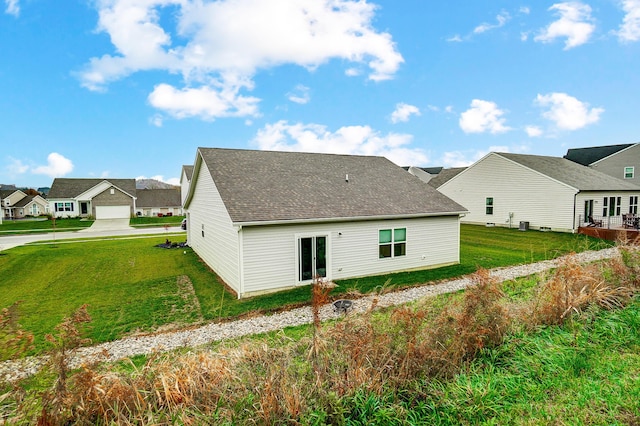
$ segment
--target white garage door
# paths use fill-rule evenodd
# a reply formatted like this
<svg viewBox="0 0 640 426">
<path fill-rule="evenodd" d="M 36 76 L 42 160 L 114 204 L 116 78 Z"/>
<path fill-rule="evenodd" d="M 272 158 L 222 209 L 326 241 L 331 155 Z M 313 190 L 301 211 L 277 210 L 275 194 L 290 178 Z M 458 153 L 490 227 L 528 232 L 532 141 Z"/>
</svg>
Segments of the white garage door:
<svg viewBox="0 0 640 426">
<path fill-rule="evenodd" d="M 130 219 L 130 206 L 96 206 L 96 219 Z"/>
</svg>

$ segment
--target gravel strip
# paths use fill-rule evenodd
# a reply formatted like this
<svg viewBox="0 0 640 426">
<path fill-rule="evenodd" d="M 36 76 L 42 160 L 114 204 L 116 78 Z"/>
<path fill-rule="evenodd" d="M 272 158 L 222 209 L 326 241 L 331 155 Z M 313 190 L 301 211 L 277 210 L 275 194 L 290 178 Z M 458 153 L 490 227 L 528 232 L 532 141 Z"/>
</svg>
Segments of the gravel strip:
<svg viewBox="0 0 640 426">
<path fill-rule="evenodd" d="M 312 323 L 313 319 L 311 310 L 308 306 L 275 314 L 223 323 L 212 323 L 198 328 L 158 334 L 125 338 L 120 340 L 78 349 L 70 363 L 71 369 L 93 362 L 114 361 L 137 355 L 168 351 L 179 348 L 197 346 L 216 341 L 283 329 L 287 327 Z M 465 277 L 437 284 L 425 285 L 379 295 L 372 295 L 354 300 L 349 313 L 362 313 L 371 307 L 373 301 L 377 298 L 377 306 L 384 307 L 398 305 L 425 297 L 454 292 L 464 289 L 472 284 L 470 278 Z M 46 363 L 47 357 L 39 356 L 0 363 L 0 380 L 15 381 L 34 374 Z M 509 280 L 538 273 L 558 266 L 562 262 L 562 258 L 554 260 L 491 270 L 490 275 L 501 281 Z M 575 255 L 578 262 L 584 263 L 618 256 L 618 248 L 609 248 L 604 250 L 583 252 Z M 334 311 L 333 306 L 329 304 L 321 308 L 320 313 L 322 320 L 334 319 L 343 314 Z"/>
</svg>

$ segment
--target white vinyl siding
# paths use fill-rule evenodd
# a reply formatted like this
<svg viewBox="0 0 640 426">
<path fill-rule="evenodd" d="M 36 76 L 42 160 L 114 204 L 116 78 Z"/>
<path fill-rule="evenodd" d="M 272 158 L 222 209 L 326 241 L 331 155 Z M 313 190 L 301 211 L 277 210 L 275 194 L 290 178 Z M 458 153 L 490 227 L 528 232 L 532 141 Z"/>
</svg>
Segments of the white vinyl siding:
<svg viewBox="0 0 640 426">
<path fill-rule="evenodd" d="M 559 231 L 572 231 L 574 220 L 574 197 L 577 191 L 570 187 L 496 154 L 490 154 L 437 189 L 463 206 L 470 212 L 460 220 L 464 223 L 480 224 L 493 223 L 497 226 L 510 226 L 517 229 L 520 221 L 529 222 L 531 229 L 546 227 Z M 492 214 L 487 214 L 487 198 L 493 198 Z"/>
<path fill-rule="evenodd" d="M 189 205 L 188 230 L 188 243 L 209 266 L 220 276 L 222 280 L 237 292 L 241 293 L 241 283 L 239 269 L 239 243 L 238 230 L 233 225 L 217 189 L 207 168 L 203 165 L 199 170 L 195 192 Z"/>
<path fill-rule="evenodd" d="M 291 287 L 297 284 L 297 240 L 300 235 L 327 235 L 328 278 L 335 280 L 419 268 L 425 268 L 451 264 L 459 262 L 459 216 L 406 219 L 294 225 L 244 227 L 242 231 L 243 262 L 244 268 L 244 292 L 249 294 Z M 379 259 L 379 229 L 406 228 L 406 256 Z"/>
<path fill-rule="evenodd" d="M 578 225 L 578 220 L 582 220 L 583 225 L 585 221 L 583 217 L 584 213 L 584 206 L 585 200 L 593 200 L 594 204 L 593 211 L 594 218 L 604 220 L 604 227 L 615 226 L 621 224 L 621 214 L 631 212 L 631 201 L 636 200 L 640 193 L 640 189 L 637 193 L 631 192 L 607 192 L 603 191 L 595 192 L 583 192 L 577 195 L 576 200 L 577 205 L 576 214 L 576 222 Z M 610 197 L 616 198 L 616 206 L 614 215 L 609 216 L 609 209 Z M 604 199 L 607 198 L 607 215 L 602 215 L 604 208 Z M 619 198 L 621 203 L 617 204 Z"/>
</svg>

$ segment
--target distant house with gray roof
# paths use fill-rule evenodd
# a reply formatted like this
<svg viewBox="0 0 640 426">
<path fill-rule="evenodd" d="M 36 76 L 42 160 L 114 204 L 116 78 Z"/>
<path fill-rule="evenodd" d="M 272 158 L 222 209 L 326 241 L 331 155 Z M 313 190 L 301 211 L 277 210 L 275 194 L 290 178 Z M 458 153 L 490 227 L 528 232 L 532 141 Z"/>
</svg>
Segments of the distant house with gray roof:
<svg viewBox="0 0 640 426">
<path fill-rule="evenodd" d="M 92 217 L 99 219 L 130 218 L 135 214 L 136 198 L 136 186 L 135 179 L 109 179 L 77 178 L 56 178 L 53 182 L 48 197 L 50 208 L 50 212 L 57 217 Z"/>
<path fill-rule="evenodd" d="M 185 201 L 189 191 L 189 187 L 192 179 L 194 165 L 183 165 L 181 173 L 180 183 L 181 201 L 181 205 L 184 206 L 184 201 Z"/>
<path fill-rule="evenodd" d="M 439 191 L 466 207 L 470 213 L 461 219 L 463 223 L 501 226 L 520 227 L 520 222 L 527 223 L 531 229 L 576 232 L 578 227 L 585 224 L 590 216 L 599 220 L 621 222 L 621 215 L 631 212 L 637 215 L 640 187 L 564 158 L 554 157 L 492 152 L 438 187 Z"/>
<path fill-rule="evenodd" d="M 27 195 L 13 205 L 14 218 L 35 217 L 48 214 L 49 212 L 49 201 L 38 195 L 33 196 Z"/>
<path fill-rule="evenodd" d="M 188 243 L 199 256 L 241 297 L 309 284 L 316 276 L 332 280 L 459 263 L 459 217 L 466 212 L 464 208 L 383 157 L 205 148 L 198 148 L 185 203 Z"/>
<path fill-rule="evenodd" d="M 640 143 L 625 144 L 569 149 L 564 157 L 570 160 L 589 167 L 612 176 L 635 184 L 640 186 Z"/>
<path fill-rule="evenodd" d="M 180 189 L 137 189 L 136 212 L 137 216 L 146 216 L 171 215 L 182 216 L 183 214 Z"/>
</svg>

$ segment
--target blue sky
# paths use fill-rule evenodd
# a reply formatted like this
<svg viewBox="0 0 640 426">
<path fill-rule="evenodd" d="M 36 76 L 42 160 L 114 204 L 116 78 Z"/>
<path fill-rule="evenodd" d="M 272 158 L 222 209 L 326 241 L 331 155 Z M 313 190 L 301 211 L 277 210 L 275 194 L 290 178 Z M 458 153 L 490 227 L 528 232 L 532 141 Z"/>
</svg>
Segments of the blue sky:
<svg viewBox="0 0 640 426">
<path fill-rule="evenodd" d="M 457 167 L 468 165 L 492 150 L 560 156 L 569 148 L 638 142 L 638 113 L 640 105 L 640 0 L 537 1 L 301 0 L 5 0 L 0 18 L 0 183 L 34 187 L 49 186 L 55 177 L 153 178 L 177 184 L 182 165 L 193 163 L 197 146 L 383 155 L 400 165 Z"/>
</svg>

